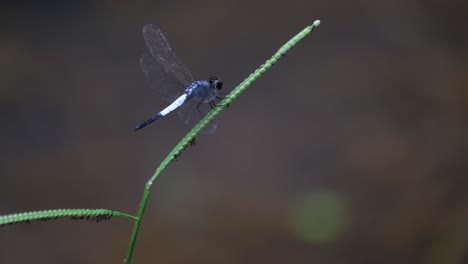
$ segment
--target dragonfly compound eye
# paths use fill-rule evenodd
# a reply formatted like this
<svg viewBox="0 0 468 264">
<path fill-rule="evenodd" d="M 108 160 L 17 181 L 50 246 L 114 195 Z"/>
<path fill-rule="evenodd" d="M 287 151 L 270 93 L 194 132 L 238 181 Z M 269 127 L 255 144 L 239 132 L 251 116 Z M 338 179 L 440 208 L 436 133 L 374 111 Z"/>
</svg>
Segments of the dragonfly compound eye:
<svg viewBox="0 0 468 264">
<path fill-rule="evenodd" d="M 219 78 L 215 77 L 211 77 L 209 80 L 210 84 L 214 86 L 213 87 L 217 88 L 215 89 L 221 90 L 222 86 L 223 86 L 223 82 Z"/>
<path fill-rule="evenodd" d="M 218 80 L 215 85 L 216 89 L 221 90 L 222 86 L 223 86 L 223 82 L 220 80 Z"/>
</svg>

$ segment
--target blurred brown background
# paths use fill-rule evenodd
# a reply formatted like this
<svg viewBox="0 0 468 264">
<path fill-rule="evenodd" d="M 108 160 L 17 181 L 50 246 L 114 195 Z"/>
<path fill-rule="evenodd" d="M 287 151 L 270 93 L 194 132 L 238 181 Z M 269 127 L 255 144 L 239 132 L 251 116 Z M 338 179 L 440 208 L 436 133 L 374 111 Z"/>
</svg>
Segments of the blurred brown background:
<svg viewBox="0 0 468 264">
<path fill-rule="evenodd" d="M 134 126 L 167 105 L 148 86 L 138 64 L 139 57 L 144 50 L 141 29 L 144 24 L 153 23 L 160 25 L 173 47 L 198 80 L 215 75 L 223 78 L 225 90 L 230 90 L 267 59 L 287 40 L 316 19 L 322 19 L 322 25 L 244 93 L 219 118 L 219 128 L 214 136 L 199 136 L 197 145 L 188 149 L 176 163 L 171 164 L 154 185 L 135 252 L 135 263 L 468 263 L 468 124 L 467 120 L 468 42 L 467 1 L 299 1 L 143 1 L 93 1 L 33 2 L 26 4 L 2 2 L 0 20 L 0 214 L 58 208 L 107 208 L 136 214 L 144 185 L 159 163 L 188 130 L 175 113 L 138 132 L 131 131 Z M 122 263 L 134 223 L 126 219 L 113 219 L 105 223 L 62 220 L 0 227 L 0 263 Z"/>
</svg>

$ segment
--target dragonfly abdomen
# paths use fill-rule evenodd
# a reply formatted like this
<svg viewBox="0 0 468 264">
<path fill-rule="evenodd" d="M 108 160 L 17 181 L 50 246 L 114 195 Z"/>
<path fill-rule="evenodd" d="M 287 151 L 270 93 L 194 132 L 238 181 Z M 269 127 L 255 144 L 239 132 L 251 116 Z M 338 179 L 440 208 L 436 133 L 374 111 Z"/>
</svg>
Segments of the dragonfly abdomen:
<svg viewBox="0 0 468 264">
<path fill-rule="evenodd" d="M 168 114 L 179 107 L 184 104 L 186 100 L 188 100 L 187 94 L 185 93 L 178 98 L 171 104 L 168 106 L 163 110 L 149 119 L 136 126 L 134 129 L 134 131 L 141 129 L 155 121 L 164 116 Z"/>
<path fill-rule="evenodd" d="M 160 113 L 159 113 L 155 115 L 143 122 L 138 125 L 134 128 L 134 131 L 141 129 L 155 121 L 164 116 Z"/>
</svg>

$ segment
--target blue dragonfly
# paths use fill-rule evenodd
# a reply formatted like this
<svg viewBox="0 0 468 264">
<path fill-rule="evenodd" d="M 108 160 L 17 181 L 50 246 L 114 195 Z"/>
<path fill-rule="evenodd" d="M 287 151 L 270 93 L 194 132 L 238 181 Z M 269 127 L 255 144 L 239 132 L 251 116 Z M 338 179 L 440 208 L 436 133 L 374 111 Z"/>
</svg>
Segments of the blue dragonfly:
<svg viewBox="0 0 468 264">
<path fill-rule="evenodd" d="M 219 77 L 211 77 L 207 80 L 194 80 L 190 71 L 187 67 L 178 57 L 163 34 L 158 26 L 151 24 L 143 26 L 143 35 L 147 50 L 142 56 L 140 60 L 141 67 L 148 80 L 151 87 L 160 92 L 162 98 L 170 103 L 166 108 L 136 126 L 133 130 L 139 130 L 159 119 L 167 115 L 176 109 L 180 108 L 179 115 L 180 119 L 191 128 L 198 123 L 208 111 L 207 104 L 212 108 L 216 107 L 215 99 L 223 99 L 219 96 L 223 83 Z M 214 133 L 217 127 L 217 122 L 211 122 L 203 132 L 210 134 Z"/>
</svg>

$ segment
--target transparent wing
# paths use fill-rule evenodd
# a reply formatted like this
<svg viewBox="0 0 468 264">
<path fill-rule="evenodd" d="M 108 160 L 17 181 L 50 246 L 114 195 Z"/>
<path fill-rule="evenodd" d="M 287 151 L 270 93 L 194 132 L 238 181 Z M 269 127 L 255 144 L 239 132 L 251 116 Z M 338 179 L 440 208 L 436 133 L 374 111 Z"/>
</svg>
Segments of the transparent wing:
<svg viewBox="0 0 468 264">
<path fill-rule="evenodd" d="M 156 63 L 160 65 L 164 72 L 170 75 L 176 79 L 186 88 L 193 80 L 192 74 L 185 64 L 180 60 L 176 54 L 172 49 L 169 43 L 162 32 L 158 26 L 150 24 L 143 26 L 143 35 L 145 43 L 149 52 L 150 57 L 153 58 Z"/>
<path fill-rule="evenodd" d="M 184 104 L 179 112 L 179 117 L 185 124 L 191 128 L 195 126 L 211 109 L 208 103 L 201 102 L 201 104 L 199 99 L 191 99 Z M 217 120 L 213 120 L 201 131 L 206 134 L 211 134 L 215 133 L 218 125 Z"/>
<path fill-rule="evenodd" d="M 169 102 L 173 102 L 177 98 L 185 92 L 186 85 L 180 82 L 181 81 L 171 74 L 168 74 L 162 66 L 148 53 L 143 54 L 140 60 L 140 64 L 143 71 L 148 81 L 149 85 L 153 90 L 158 92 L 161 96 L 161 98 Z"/>
</svg>

